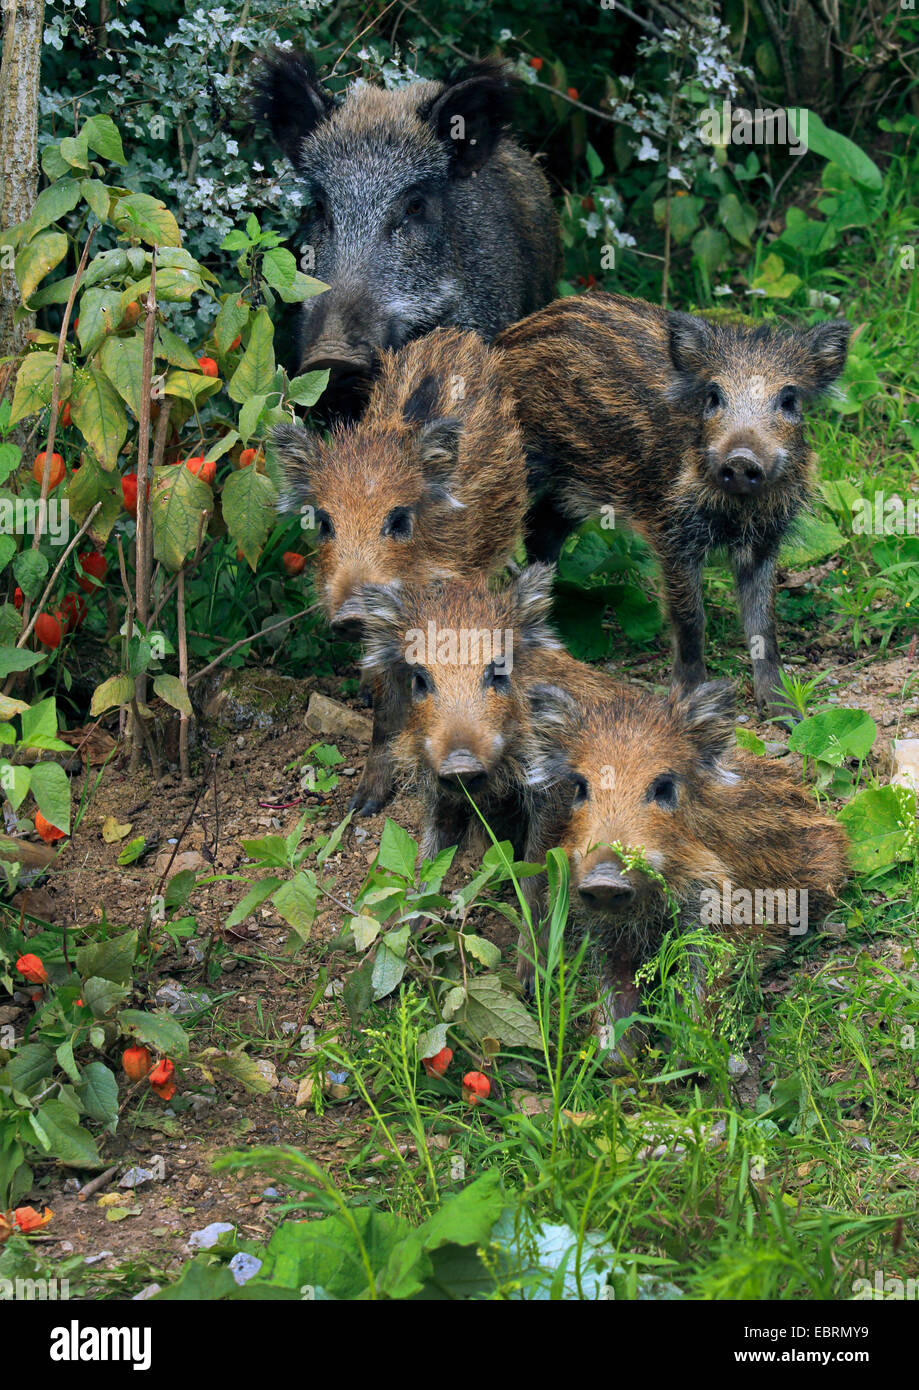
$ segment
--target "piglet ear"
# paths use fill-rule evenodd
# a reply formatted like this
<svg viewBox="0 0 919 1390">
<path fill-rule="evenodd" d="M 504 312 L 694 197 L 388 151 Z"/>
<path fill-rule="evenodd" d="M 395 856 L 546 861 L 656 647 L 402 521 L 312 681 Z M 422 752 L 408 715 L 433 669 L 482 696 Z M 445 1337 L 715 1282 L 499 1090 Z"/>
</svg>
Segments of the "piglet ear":
<svg viewBox="0 0 919 1390">
<path fill-rule="evenodd" d="M 420 428 L 416 437 L 415 448 L 425 474 L 432 479 L 447 481 L 456 467 L 463 426 L 463 422 L 455 417 L 449 416 L 426 421 Z"/>
<path fill-rule="evenodd" d="M 672 363 L 677 372 L 697 377 L 710 377 L 715 353 L 716 335 L 711 325 L 703 319 L 688 314 L 674 312 L 669 315 L 669 350 Z"/>
<path fill-rule="evenodd" d="M 407 639 L 408 617 L 402 593 L 397 586 L 363 585 L 357 595 L 362 611 L 364 654 L 362 665 L 365 670 L 378 673 L 404 664 Z"/>
<path fill-rule="evenodd" d="M 299 426 L 285 424 L 276 426 L 272 433 L 272 444 L 282 470 L 283 478 L 282 490 L 277 502 L 277 509 L 282 512 L 296 512 L 306 505 L 314 505 L 315 474 L 321 459 L 319 440 L 316 434 Z"/>
<path fill-rule="evenodd" d="M 573 696 L 561 686 L 542 683 L 529 687 L 526 693 L 531 715 L 532 735 L 527 774 L 528 785 L 544 790 L 568 781 L 572 774 L 568 749 L 582 722 L 582 711 Z"/>
<path fill-rule="evenodd" d="M 733 685 L 727 681 L 706 682 L 685 695 L 671 695 L 670 701 L 671 708 L 698 751 L 700 763 L 707 769 L 712 769 L 736 744 L 735 725 L 736 714 Z"/>
<path fill-rule="evenodd" d="M 515 581 L 514 588 L 517 606 L 516 626 L 524 646 L 532 648 L 539 647 L 559 648 L 561 643 L 547 621 L 552 605 L 552 593 L 555 574 L 554 566 L 541 563 L 534 563 L 521 571 Z"/>
<path fill-rule="evenodd" d="M 510 120 L 513 102 L 512 81 L 501 63 L 486 60 L 461 69 L 429 104 L 419 110 L 419 116 L 433 127 L 438 137 L 449 150 L 454 172 L 461 177 L 469 176 L 483 167 L 491 157 Z"/>
<path fill-rule="evenodd" d="M 277 48 L 262 56 L 255 71 L 253 96 L 251 103 L 253 114 L 267 122 L 277 143 L 296 169 L 300 167 L 303 142 L 320 122 L 328 118 L 337 106 L 336 98 L 323 87 L 318 78 L 314 64 L 304 53 Z"/>
<path fill-rule="evenodd" d="M 806 349 L 813 374 L 814 388 L 819 391 L 827 389 L 839 376 L 845 368 L 851 326 L 846 320 L 832 320 L 814 325 L 804 335 Z"/>
</svg>

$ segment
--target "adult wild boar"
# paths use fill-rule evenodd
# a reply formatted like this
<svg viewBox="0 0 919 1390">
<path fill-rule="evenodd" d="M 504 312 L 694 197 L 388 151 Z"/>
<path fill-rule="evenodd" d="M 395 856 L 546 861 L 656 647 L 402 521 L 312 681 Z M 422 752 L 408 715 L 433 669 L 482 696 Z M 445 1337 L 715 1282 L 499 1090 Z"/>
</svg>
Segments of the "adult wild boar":
<svg viewBox="0 0 919 1390">
<path fill-rule="evenodd" d="M 328 396 L 335 413 L 356 414 L 379 349 L 394 349 L 442 324 L 470 329 L 490 341 L 503 327 L 546 303 L 553 296 L 559 261 L 558 225 L 545 178 L 535 161 L 508 134 L 513 85 L 499 63 L 484 61 L 467 66 L 446 82 L 421 80 L 391 91 L 356 82 L 339 98 L 321 84 L 311 60 L 297 52 L 279 49 L 263 58 L 256 79 L 255 111 L 265 119 L 302 183 L 307 205 L 298 240 L 315 253 L 311 273 L 331 287 L 303 305 L 297 371 L 328 368 L 332 374 Z"/>
</svg>

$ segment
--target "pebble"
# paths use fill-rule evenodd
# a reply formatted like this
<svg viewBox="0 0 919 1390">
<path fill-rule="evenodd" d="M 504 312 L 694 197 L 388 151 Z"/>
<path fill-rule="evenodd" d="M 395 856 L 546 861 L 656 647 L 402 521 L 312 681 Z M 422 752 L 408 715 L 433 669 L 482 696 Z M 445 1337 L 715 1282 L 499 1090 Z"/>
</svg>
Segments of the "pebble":
<svg viewBox="0 0 919 1390">
<path fill-rule="evenodd" d="M 229 1262 L 228 1267 L 236 1284 L 241 1287 L 260 1270 L 263 1262 L 255 1256 L 245 1252 L 238 1252 Z"/>
<path fill-rule="evenodd" d="M 742 1056 L 731 1054 L 728 1060 L 728 1071 L 731 1076 L 738 1077 L 745 1075 L 749 1072 L 749 1065 Z"/>
<path fill-rule="evenodd" d="M 187 1250 L 204 1250 L 212 1248 L 223 1234 L 232 1232 L 234 1228 L 233 1224 L 222 1222 L 215 1222 L 191 1234 L 187 1243 Z"/>
</svg>

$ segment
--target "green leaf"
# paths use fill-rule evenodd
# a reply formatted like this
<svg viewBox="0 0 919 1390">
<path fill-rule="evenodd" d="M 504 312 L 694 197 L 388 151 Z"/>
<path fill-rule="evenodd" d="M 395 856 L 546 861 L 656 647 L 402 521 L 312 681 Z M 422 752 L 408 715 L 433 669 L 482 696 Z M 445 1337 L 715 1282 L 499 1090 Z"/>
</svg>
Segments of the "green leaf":
<svg viewBox="0 0 919 1390">
<path fill-rule="evenodd" d="M 243 439 L 248 441 L 256 430 L 258 422 L 267 401 L 267 394 L 252 395 L 241 408 L 238 421 L 240 434 Z"/>
<path fill-rule="evenodd" d="M 89 263 L 84 273 L 81 283 L 83 291 L 96 284 L 113 278 L 126 276 L 129 268 L 127 254 L 123 246 L 97 253 Z"/>
<path fill-rule="evenodd" d="M 138 934 L 135 929 L 118 936 L 84 946 L 77 951 L 75 959 L 77 972 L 84 979 L 94 976 L 120 983 L 126 983 L 130 981 L 137 953 Z"/>
<path fill-rule="evenodd" d="M 367 955 L 358 968 L 349 975 L 342 993 L 342 999 L 348 1011 L 352 1025 L 356 1025 L 369 1008 L 373 1000 L 372 977 L 375 962 Z"/>
<path fill-rule="evenodd" d="M 320 370 L 307 373 L 290 381 L 286 394 L 287 401 L 309 408 L 317 402 L 327 387 L 330 374 L 328 370 Z"/>
<path fill-rule="evenodd" d="M 176 219 L 161 201 L 147 194 L 131 193 L 115 199 L 111 211 L 111 220 L 123 235 L 134 235 L 147 244 L 165 247 L 181 247 L 181 237 Z"/>
<path fill-rule="evenodd" d="M 273 343 L 274 327 L 264 305 L 255 315 L 246 350 L 227 387 L 230 398 L 243 405 L 249 397 L 256 394 L 267 394 L 271 391 L 276 370 Z"/>
<path fill-rule="evenodd" d="M 439 1023 L 419 1035 L 417 1042 L 417 1051 L 419 1059 L 423 1059 L 435 1056 L 447 1046 L 447 1023 Z"/>
<path fill-rule="evenodd" d="M 756 228 L 756 212 L 749 204 L 743 205 L 735 193 L 728 193 L 719 200 L 718 209 L 720 221 L 726 230 L 735 241 L 747 248 L 752 248 L 751 234 Z"/>
<path fill-rule="evenodd" d="M 67 253 L 68 244 L 66 235 L 61 232 L 42 232 L 27 243 L 15 258 L 14 269 L 22 300 L 26 303 L 43 278 L 64 259 Z"/>
<path fill-rule="evenodd" d="M 192 706 L 187 691 L 178 677 L 167 673 L 161 673 L 154 678 L 153 685 L 154 692 L 169 705 L 189 717 L 193 714 Z"/>
<path fill-rule="evenodd" d="M 123 165 L 127 162 L 125 158 L 120 135 L 114 122 L 109 115 L 97 114 L 90 117 L 86 122 L 81 133 L 89 147 L 107 161 Z"/>
<path fill-rule="evenodd" d="M 154 346 L 155 356 L 164 358 L 173 366 L 185 371 L 198 374 L 200 370 L 196 357 L 177 334 L 158 323 L 155 331 Z"/>
<path fill-rule="evenodd" d="M 79 186 L 82 196 L 98 219 L 100 223 L 105 223 L 108 219 L 111 198 L 108 188 L 99 179 L 82 179 Z"/>
<path fill-rule="evenodd" d="M 877 725 L 865 712 L 854 708 L 840 707 L 826 710 L 805 719 L 795 726 L 788 740 L 790 750 L 839 766 L 848 757 L 864 760 L 871 748 L 877 733 Z"/>
<path fill-rule="evenodd" d="M 236 430 L 232 430 L 219 439 L 209 448 L 204 456 L 206 461 L 216 461 L 232 448 L 239 441 L 240 437 Z"/>
<path fill-rule="evenodd" d="M 85 128 L 75 137 L 66 137 L 60 142 L 59 149 L 61 156 L 69 166 L 88 171 L 90 166 L 88 155 L 88 143 Z"/>
<path fill-rule="evenodd" d="M 464 933 L 462 937 L 462 943 L 466 952 L 477 960 L 488 969 L 495 969 L 500 961 L 501 953 L 498 947 L 483 937 L 474 934 Z"/>
<path fill-rule="evenodd" d="M 377 947 L 373 963 L 371 980 L 373 999 L 378 1000 L 390 994 L 400 983 L 407 967 L 407 962 L 389 948 L 382 940 Z"/>
<path fill-rule="evenodd" d="M 11 764 L 4 759 L 0 765 L 6 797 L 14 811 L 18 810 L 29 790 L 31 781 L 31 769 L 25 766 Z"/>
<path fill-rule="evenodd" d="M 267 475 L 258 473 L 255 467 L 234 470 L 226 479 L 221 496 L 222 513 L 231 537 L 242 550 L 253 570 L 268 534 L 276 522 L 275 507 L 277 492 L 275 485 Z"/>
<path fill-rule="evenodd" d="M 819 115 L 809 109 L 789 108 L 788 113 L 789 129 L 794 131 L 796 139 L 803 142 L 808 150 L 817 154 L 843 169 L 854 181 L 873 192 L 881 191 L 883 180 L 881 170 L 861 148 L 848 138 L 826 127 Z"/>
<path fill-rule="evenodd" d="M 18 372 L 9 423 L 10 428 L 21 420 L 49 405 L 51 401 L 56 355 L 51 352 L 33 352 L 26 355 Z M 65 360 L 61 366 L 60 399 L 66 399 L 70 396 L 72 383 L 72 369 Z"/>
<path fill-rule="evenodd" d="M 119 866 L 125 867 L 137 861 L 146 852 L 147 844 L 145 836 L 140 836 L 131 840 L 119 853 L 116 861 Z"/>
<path fill-rule="evenodd" d="M 168 465 L 155 468 L 151 504 L 154 539 L 154 554 L 169 570 L 176 572 L 195 549 L 202 521 L 202 513 L 209 517 L 213 509 L 213 495 L 209 486 L 184 466 Z"/>
<path fill-rule="evenodd" d="M 188 1038 L 180 1022 L 162 1010 L 148 1012 L 137 1010 L 122 1010 L 118 1015 L 117 1021 L 123 1030 L 140 1042 L 171 1058 L 184 1058 L 188 1053 Z"/>
<path fill-rule="evenodd" d="M 892 865 L 900 860 L 910 860 L 914 855 L 913 840 L 915 833 L 915 794 L 891 785 L 877 788 L 867 788 L 859 792 L 840 812 L 837 817 L 847 832 L 850 842 L 850 862 L 857 873 L 865 873 Z"/>
<path fill-rule="evenodd" d="M 67 485 L 67 495 L 72 519 L 81 526 L 97 502 L 101 502 L 101 509 L 94 517 L 87 534 L 100 549 L 104 546 L 116 521 L 123 511 L 123 496 L 119 474 L 102 468 L 92 453 L 87 451 L 80 469 L 70 475 Z"/>
<path fill-rule="evenodd" d="M 416 861 L 418 852 L 418 844 L 408 833 L 394 821 L 386 818 L 376 862 L 378 866 L 396 873 L 410 882 L 414 882 Z"/>
<path fill-rule="evenodd" d="M 90 716 L 95 717 L 108 709 L 120 707 L 130 702 L 135 692 L 135 681 L 128 675 L 119 675 L 108 678 L 97 687 L 93 694 L 90 709 Z"/>
<path fill-rule="evenodd" d="M 764 755 L 766 750 L 765 742 L 761 739 L 751 730 L 738 726 L 735 730 L 736 742 L 739 747 L 758 756 Z"/>
<path fill-rule="evenodd" d="M 117 1125 L 118 1115 L 118 1083 L 112 1071 L 100 1061 L 92 1061 L 84 1067 L 80 1092 L 80 1097 L 86 1113 L 93 1119 L 103 1124 L 110 1132 L 114 1133 Z"/>
<path fill-rule="evenodd" d="M 231 294 L 225 298 L 216 318 L 213 331 L 216 345 L 219 352 L 223 355 L 230 350 L 230 346 L 242 333 L 248 322 L 250 310 L 248 305 L 235 294 Z"/>
<path fill-rule="evenodd" d="M 300 870 L 294 878 L 283 884 L 272 896 L 272 903 L 281 916 L 293 929 L 301 940 L 306 942 L 309 938 L 316 913 L 316 907 L 319 891 L 315 876 L 311 871 Z"/>
<path fill-rule="evenodd" d="M 100 354 L 100 365 L 122 399 L 128 404 L 137 420 L 140 416 L 142 393 L 143 337 L 140 332 L 130 337 L 108 338 L 103 344 Z"/>
<path fill-rule="evenodd" d="M 103 371 L 93 366 L 81 373 L 70 399 L 72 418 L 104 468 L 109 471 L 114 469 L 127 433 L 127 420 L 120 396 Z"/>
<path fill-rule="evenodd" d="M 42 1044 L 27 1043 L 16 1049 L 0 1076 L 5 1076 L 7 1084 L 27 1096 L 44 1080 L 51 1076 L 54 1070 L 55 1058 L 51 1049 Z"/>
<path fill-rule="evenodd" d="M 381 929 L 381 924 L 374 918 L 364 915 L 358 915 L 350 919 L 349 927 L 354 939 L 356 950 L 361 953 L 366 950 L 376 939 Z"/>
<path fill-rule="evenodd" d="M 78 180 L 64 178 L 53 183 L 39 194 L 32 211 L 24 225 L 25 235 L 29 236 L 51 224 L 59 221 L 75 207 L 81 196 L 81 184 Z"/>
<path fill-rule="evenodd" d="M 56 737 L 58 729 L 56 702 L 53 696 L 32 704 L 22 717 L 22 741 L 25 746 L 43 746 L 33 741 L 37 738 L 47 739 Z"/>
<path fill-rule="evenodd" d="M 81 1127 L 75 1118 L 73 1109 L 61 1100 L 51 1099 L 40 1105 L 37 1118 L 50 1142 L 50 1153 L 62 1166 L 80 1168 L 98 1168 L 103 1166 L 95 1142 L 86 1130 Z"/>
<path fill-rule="evenodd" d="M 43 816 L 52 824 L 69 836 L 70 830 L 70 783 L 64 770 L 59 764 L 52 762 L 39 762 L 33 766 L 31 778 L 31 792 Z"/>
<path fill-rule="evenodd" d="M 284 881 L 275 877 L 269 877 L 258 882 L 250 889 L 228 916 L 225 923 L 225 927 L 229 928 L 237 926 L 256 910 Z"/>
<path fill-rule="evenodd" d="M 758 274 L 751 283 L 751 288 L 760 291 L 768 298 L 787 298 L 799 288 L 802 282 L 798 276 L 786 271 L 784 263 L 778 255 L 771 252 L 762 263 Z"/>
<path fill-rule="evenodd" d="M 69 1038 L 55 1049 L 55 1056 L 58 1064 L 74 1084 L 80 1084 L 82 1077 L 73 1055 L 73 1038 Z"/>
<path fill-rule="evenodd" d="M 0 647 L 0 680 L 4 680 L 13 672 L 20 672 L 28 669 L 43 659 L 43 654 L 10 647 Z"/>
<path fill-rule="evenodd" d="M 37 598 L 45 586 L 49 568 L 48 558 L 43 552 L 32 549 L 20 551 L 13 561 L 13 571 L 14 577 L 26 597 L 33 600 Z"/>
<path fill-rule="evenodd" d="M 505 1203 L 500 1168 L 494 1167 L 460 1191 L 447 1196 L 438 1209 L 420 1227 L 424 1249 L 431 1251 L 449 1243 L 465 1246 L 487 1244 L 492 1229 L 500 1216 Z"/>
<path fill-rule="evenodd" d="M 103 1018 L 119 1005 L 129 992 L 127 984 L 99 977 L 93 976 L 84 981 L 81 992 L 81 996 L 96 1018 Z"/>
<path fill-rule="evenodd" d="M 541 1036 L 537 1022 L 520 999 L 504 990 L 497 976 L 489 974 L 470 979 L 467 984 L 467 997 L 464 1018 L 466 1024 L 477 1038 L 492 1037 L 509 1046 L 523 1046 L 537 1049 L 541 1048 Z"/>
<path fill-rule="evenodd" d="M 117 289 L 99 286 L 85 290 L 80 300 L 78 334 L 81 347 L 86 357 L 92 356 L 106 337 L 115 332 L 122 319 L 122 292 Z"/>
<path fill-rule="evenodd" d="M 780 564 L 790 568 L 801 569 L 814 564 L 830 555 L 838 555 L 848 547 L 850 541 L 831 520 L 805 512 L 796 522 L 790 538 L 783 546 L 780 555 Z"/>
</svg>

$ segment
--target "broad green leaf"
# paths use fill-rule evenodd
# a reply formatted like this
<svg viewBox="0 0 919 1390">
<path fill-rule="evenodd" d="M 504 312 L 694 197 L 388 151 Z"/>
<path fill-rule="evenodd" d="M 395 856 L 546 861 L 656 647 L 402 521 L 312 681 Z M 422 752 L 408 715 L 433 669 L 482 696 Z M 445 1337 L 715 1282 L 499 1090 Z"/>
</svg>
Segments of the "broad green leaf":
<svg viewBox="0 0 919 1390">
<path fill-rule="evenodd" d="M 238 424 L 241 437 L 247 442 L 255 432 L 258 422 L 268 398 L 265 394 L 258 394 L 250 397 L 240 409 Z"/>
<path fill-rule="evenodd" d="M 297 267 L 295 258 L 291 252 L 282 248 L 276 248 L 265 252 L 262 261 L 262 275 L 269 285 L 278 290 L 290 289 L 294 283 Z"/>
<path fill-rule="evenodd" d="M 128 258 L 124 247 L 116 247 L 96 254 L 89 263 L 84 273 L 81 284 L 83 290 L 112 278 L 122 277 L 128 273 Z"/>
<path fill-rule="evenodd" d="M 81 196 L 81 183 L 73 179 L 61 179 L 43 190 L 38 196 L 32 211 L 25 224 L 26 235 L 30 236 L 48 226 L 61 220 L 75 207 Z"/>
<path fill-rule="evenodd" d="M 154 554 L 169 570 L 176 572 L 196 547 L 203 514 L 208 518 L 213 510 L 213 495 L 209 486 L 184 466 L 167 465 L 155 468 L 151 501 L 154 541 Z"/>
<path fill-rule="evenodd" d="M 164 380 L 163 389 L 165 394 L 196 404 L 205 400 L 210 396 L 220 391 L 222 383 L 220 379 L 206 376 L 201 373 L 196 363 L 195 372 L 178 369 L 169 372 Z"/>
<path fill-rule="evenodd" d="M 541 1047 L 541 1036 L 537 1022 L 520 999 L 504 990 L 497 976 L 488 974 L 468 980 L 464 1020 L 475 1036 L 496 1038 L 507 1046 Z"/>
<path fill-rule="evenodd" d="M 22 717 L 21 723 L 23 744 L 28 747 L 43 745 L 35 740 L 41 739 L 56 738 L 58 725 L 55 697 L 49 697 L 31 705 L 29 709 Z"/>
<path fill-rule="evenodd" d="M 256 883 L 230 913 L 225 922 L 226 927 L 231 928 L 241 923 L 259 907 L 284 881 L 275 877 L 270 877 Z"/>
<path fill-rule="evenodd" d="M 90 717 L 95 717 L 111 708 L 118 708 L 130 702 L 135 692 L 135 681 L 128 675 L 117 675 L 106 679 L 96 689 L 93 694 L 90 709 Z"/>
<path fill-rule="evenodd" d="M 113 119 L 109 115 L 97 114 L 90 117 L 86 122 L 81 133 L 89 148 L 111 163 L 126 164 L 121 138 Z"/>
<path fill-rule="evenodd" d="M 128 984 L 91 975 L 82 985 L 81 996 L 96 1018 L 103 1018 L 121 1003 L 128 993 Z"/>
<path fill-rule="evenodd" d="M 878 730 L 875 722 L 862 710 L 838 706 L 808 717 L 795 726 L 788 740 L 790 750 L 839 766 L 847 757 L 865 759 L 872 746 Z"/>
<path fill-rule="evenodd" d="M 242 332 L 248 322 L 250 311 L 248 305 L 235 294 L 230 294 L 225 298 L 214 324 L 214 337 L 218 351 L 223 354 L 230 350 L 230 346 Z"/>
<path fill-rule="evenodd" d="M 32 600 L 38 598 L 44 587 L 48 576 L 49 564 L 47 556 L 43 552 L 31 549 L 18 552 L 13 562 L 13 573 L 18 585 L 22 588 L 24 596 Z"/>
<path fill-rule="evenodd" d="M 42 814 L 49 822 L 69 835 L 70 831 L 70 783 L 64 770 L 59 764 L 52 762 L 39 762 L 32 767 L 31 792 Z"/>
<path fill-rule="evenodd" d="M 797 520 L 788 541 L 782 546 L 779 563 L 790 568 L 800 569 L 816 563 L 830 555 L 838 555 L 849 547 L 849 540 L 830 519 L 806 513 Z"/>
<path fill-rule="evenodd" d="M 92 356 L 106 337 L 117 329 L 122 319 L 121 290 L 99 286 L 85 290 L 80 300 L 78 334 L 80 344 L 86 357 Z"/>
<path fill-rule="evenodd" d="M 84 979 L 94 976 L 120 983 L 126 983 L 130 981 L 137 953 L 138 934 L 135 929 L 118 936 L 84 946 L 77 951 L 75 960 L 77 972 Z"/>
<path fill-rule="evenodd" d="M 87 1114 L 93 1119 L 105 1125 L 108 1130 L 114 1133 L 118 1118 L 118 1083 L 112 1071 L 100 1061 L 91 1061 L 83 1069 L 80 1097 Z"/>
<path fill-rule="evenodd" d="M 161 1010 L 148 1012 L 137 1010 L 122 1010 L 118 1015 L 118 1022 L 123 1030 L 142 1043 L 150 1046 L 170 1058 L 184 1058 L 188 1053 L 188 1037 L 181 1023 L 169 1014 Z"/>
<path fill-rule="evenodd" d="M 45 407 L 51 403 L 56 355 L 51 352 L 35 352 L 27 355 L 19 368 L 9 422 L 10 426 Z M 70 398 L 72 383 L 72 370 L 68 362 L 63 361 L 61 367 L 60 399 Z"/>
<path fill-rule="evenodd" d="M 883 181 L 881 171 L 871 158 L 851 140 L 826 126 L 821 118 L 812 110 L 800 108 L 790 108 L 788 112 L 789 127 L 808 149 L 843 169 L 856 182 L 875 193 L 881 189 Z"/>
<path fill-rule="evenodd" d="M 271 391 L 276 370 L 273 343 L 274 327 L 264 305 L 255 315 L 246 349 L 240 362 L 229 382 L 227 387 L 230 398 L 242 405 L 253 394 L 267 394 Z"/>
<path fill-rule="evenodd" d="M 302 870 L 293 878 L 284 884 L 272 895 L 272 903 L 278 912 L 304 942 L 308 941 L 316 913 L 316 908 L 319 892 L 315 877 L 311 872 Z"/>
<path fill-rule="evenodd" d="M 92 453 L 86 452 L 81 468 L 70 475 L 67 484 L 67 495 L 72 519 L 80 526 L 98 501 L 103 505 L 91 522 L 87 535 L 100 549 L 104 546 L 116 521 L 123 510 L 123 498 L 120 476 L 101 467 Z"/>
<path fill-rule="evenodd" d="M 154 692 L 169 705 L 189 717 L 193 714 L 192 706 L 187 691 L 178 677 L 167 673 L 161 673 L 154 678 L 153 685 Z"/>
<path fill-rule="evenodd" d="M 50 1155 L 64 1166 L 90 1169 L 103 1167 L 94 1139 L 77 1121 L 73 1109 L 61 1100 L 49 1099 L 39 1107 L 38 1120 L 50 1142 Z"/>
<path fill-rule="evenodd" d="M 0 680 L 5 680 L 7 676 L 13 672 L 20 672 L 28 669 L 42 660 L 44 654 L 11 647 L 0 647 Z"/>
<path fill-rule="evenodd" d="M 82 179 L 79 186 L 81 193 L 93 212 L 101 223 L 105 223 L 108 219 L 111 198 L 108 188 L 99 179 Z"/>
<path fill-rule="evenodd" d="M 363 915 L 358 915 L 350 919 L 349 928 L 353 935 L 356 949 L 361 952 L 367 949 L 379 935 L 381 924 L 374 918 Z"/>
<path fill-rule="evenodd" d="M 138 332 L 130 337 L 110 338 L 104 342 L 100 354 L 100 365 L 124 401 L 128 404 L 137 420 L 140 415 L 142 394 L 143 334 Z"/>
<path fill-rule="evenodd" d="M 123 403 L 117 391 L 103 371 L 91 366 L 88 370 L 81 373 L 70 399 L 72 418 L 104 468 L 109 471 L 115 468 L 118 456 L 127 434 L 127 420 Z"/>
<path fill-rule="evenodd" d="M 381 941 L 377 947 L 373 963 L 371 982 L 374 1001 L 389 995 L 400 983 L 407 967 L 406 961 L 392 951 Z"/>
<path fill-rule="evenodd" d="M 136 862 L 146 852 L 147 846 L 146 837 L 142 835 L 133 839 L 122 849 L 117 858 L 118 865 L 124 867 Z"/>
<path fill-rule="evenodd" d="M 258 473 L 255 466 L 236 470 L 226 478 L 221 496 L 222 514 L 231 537 L 242 550 L 253 571 L 269 532 L 276 523 L 275 505 L 278 491 L 268 475 Z"/>
<path fill-rule="evenodd" d="M 68 1038 L 55 1049 L 55 1056 L 58 1064 L 74 1084 L 79 1084 L 82 1078 L 74 1057 L 72 1038 Z"/>
<path fill-rule="evenodd" d="M 488 969 L 495 969 L 501 960 L 501 950 L 493 943 L 482 937 L 474 934 L 464 933 L 462 937 L 462 941 L 465 951 L 476 959 Z"/>
<path fill-rule="evenodd" d="M 847 832 L 850 842 L 850 861 L 856 872 L 865 873 L 892 865 L 898 861 L 911 859 L 914 853 L 913 840 L 915 833 L 915 795 L 904 788 L 889 785 L 861 790 L 840 812 L 837 817 Z"/>
<path fill-rule="evenodd" d="M 16 1049 L 0 1076 L 5 1076 L 8 1084 L 28 1096 L 37 1087 L 38 1083 L 49 1077 L 54 1070 L 55 1060 L 53 1051 L 43 1044 L 27 1043 Z"/>
<path fill-rule="evenodd" d="M 182 241 L 176 219 L 161 201 L 147 194 L 139 193 L 130 193 L 117 199 L 111 208 L 111 219 L 122 234 L 136 236 L 149 245 L 180 247 Z"/>
<path fill-rule="evenodd" d="M 15 765 L 4 760 L 0 765 L 0 784 L 3 788 L 5 795 L 13 810 L 17 811 L 28 793 L 31 781 L 31 770 L 27 766 Z"/>
<path fill-rule="evenodd" d="M 271 1084 L 260 1067 L 257 1059 L 250 1056 L 240 1049 L 222 1053 L 210 1048 L 205 1055 L 207 1068 L 229 1077 L 243 1085 L 252 1094 L 266 1094 L 272 1089 Z"/>
<path fill-rule="evenodd" d="M 76 137 L 65 137 L 60 143 L 59 147 L 60 154 L 69 166 L 88 171 L 90 166 L 88 155 L 88 144 L 85 129 L 80 131 Z"/>
<path fill-rule="evenodd" d="M 317 402 L 327 387 L 330 374 L 328 370 L 309 372 L 290 381 L 286 394 L 286 400 L 305 407 L 310 407 Z"/>
<path fill-rule="evenodd" d="M 68 243 L 65 233 L 48 231 L 40 233 L 24 246 L 15 258 L 14 269 L 23 302 L 27 302 L 44 277 L 59 264 L 67 254 Z"/>
<path fill-rule="evenodd" d="M 742 204 L 735 193 L 728 193 L 719 200 L 718 210 L 721 223 L 733 239 L 746 248 L 752 248 L 751 235 L 756 225 L 756 212 L 751 206 Z"/>
<path fill-rule="evenodd" d="M 200 371 L 196 357 L 180 337 L 163 325 L 158 323 L 156 329 L 154 343 L 154 350 L 156 357 L 163 357 L 173 366 L 189 372 L 197 373 Z"/>
<path fill-rule="evenodd" d="M 441 1023 L 436 1025 L 419 1035 L 417 1042 L 418 1058 L 423 1059 L 437 1055 L 447 1045 L 447 1024 Z"/>
<path fill-rule="evenodd" d="M 235 445 L 239 441 L 240 437 L 236 431 L 232 430 L 219 439 L 209 448 L 204 456 L 206 461 L 215 461 L 219 459 Z"/>
<path fill-rule="evenodd" d="M 382 868 L 390 870 L 411 882 L 414 881 L 415 867 L 418 851 L 417 842 L 401 827 L 394 821 L 387 817 L 382 835 L 376 863 Z"/>
</svg>

